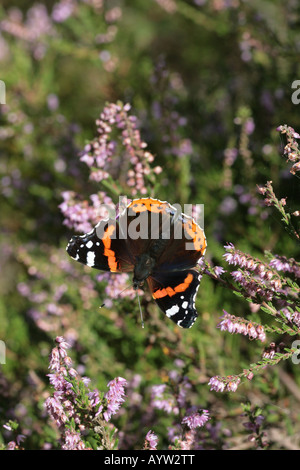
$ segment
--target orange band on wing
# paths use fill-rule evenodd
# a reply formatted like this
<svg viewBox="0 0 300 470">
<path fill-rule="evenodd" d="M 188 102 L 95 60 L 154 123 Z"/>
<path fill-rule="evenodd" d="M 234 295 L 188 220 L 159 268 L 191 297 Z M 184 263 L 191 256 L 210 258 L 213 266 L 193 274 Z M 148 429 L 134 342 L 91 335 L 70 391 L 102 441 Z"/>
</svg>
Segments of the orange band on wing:
<svg viewBox="0 0 300 470">
<path fill-rule="evenodd" d="M 107 256 L 108 260 L 108 265 L 110 269 L 111 272 L 117 272 L 118 270 L 117 262 L 115 256 L 115 252 L 109 248 L 111 248 L 111 237 L 115 230 L 115 226 L 113 225 L 109 225 L 111 226 L 108 226 L 104 233 L 102 241 L 104 245 L 104 255 Z"/>
<path fill-rule="evenodd" d="M 189 273 L 186 277 L 183 283 L 180 284 L 173 289 L 174 288 L 168 287 L 163 289 L 159 289 L 154 292 L 153 294 L 153 298 L 158 299 L 167 296 L 171 297 L 180 292 L 184 292 L 186 290 L 193 280 L 193 276 Z"/>
</svg>

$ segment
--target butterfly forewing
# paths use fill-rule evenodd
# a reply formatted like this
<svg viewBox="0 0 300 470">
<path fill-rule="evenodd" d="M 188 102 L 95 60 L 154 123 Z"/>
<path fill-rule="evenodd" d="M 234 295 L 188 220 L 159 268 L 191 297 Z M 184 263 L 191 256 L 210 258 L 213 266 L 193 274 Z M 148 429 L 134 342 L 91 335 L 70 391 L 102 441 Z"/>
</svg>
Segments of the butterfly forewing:
<svg viewBox="0 0 300 470">
<path fill-rule="evenodd" d="M 84 235 L 72 237 L 67 247 L 68 254 L 74 259 L 88 266 L 101 270 L 113 272 L 129 272 L 133 271 L 135 261 L 131 259 L 127 246 L 127 241 L 119 238 L 119 229 L 118 222 L 113 219 L 101 220 L 98 225 L 90 232 Z"/>
</svg>

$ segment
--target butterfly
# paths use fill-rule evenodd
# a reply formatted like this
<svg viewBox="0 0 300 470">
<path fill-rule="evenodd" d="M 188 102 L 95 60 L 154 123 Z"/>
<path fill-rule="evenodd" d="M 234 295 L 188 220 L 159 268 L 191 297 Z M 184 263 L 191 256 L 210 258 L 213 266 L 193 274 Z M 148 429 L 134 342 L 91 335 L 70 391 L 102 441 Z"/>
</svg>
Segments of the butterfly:
<svg viewBox="0 0 300 470">
<path fill-rule="evenodd" d="M 154 300 L 164 314 L 182 328 L 190 328 L 194 323 L 198 315 L 195 306 L 195 301 L 201 277 L 196 267 L 198 261 L 205 253 L 207 244 L 204 232 L 192 217 L 184 214 L 166 201 L 162 201 L 148 197 L 132 200 L 117 218 L 110 218 L 100 221 L 93 230 L 86 234 L 72 237 L 67 246 L 66 250 L 73 259 L 86 265 L 97 269 L 114 273 L 128 273 L 133 272 L 133 286 L 136 290 L 147 282 Z"/>
</svg>

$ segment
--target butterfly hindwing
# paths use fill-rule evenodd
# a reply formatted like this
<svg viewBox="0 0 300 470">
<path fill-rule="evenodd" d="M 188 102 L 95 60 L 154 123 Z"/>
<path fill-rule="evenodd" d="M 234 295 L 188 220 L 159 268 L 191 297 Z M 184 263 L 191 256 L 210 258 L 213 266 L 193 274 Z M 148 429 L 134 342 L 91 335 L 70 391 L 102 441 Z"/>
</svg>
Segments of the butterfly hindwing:
<svg viewBox="0 0 300 470">
<path fill-rule="evenodd" d="M 173 321 L 179 326 L 183 328 L 190 328 L 194 323 L 198 315 L 195 306 L 195 300 L 201 277 L 197 271 L 193 269 L 189 270 L 166 273 L 156 273 L 149 277 L 147 280 L 153 297 L 160 309 Z"/>
<path fill-rule="evenodd" d="M 193 268 L 201 257 L 204 255 L 206 248 L 206 240 L 204 232 L 194 221 L 192 218 L 184 214 L 180 214 L 175 217 L 171 227 L 171 235 L 166 246 L 157 263 L 157 267 L 161 272 L 180 271 Z"/>
</svg>

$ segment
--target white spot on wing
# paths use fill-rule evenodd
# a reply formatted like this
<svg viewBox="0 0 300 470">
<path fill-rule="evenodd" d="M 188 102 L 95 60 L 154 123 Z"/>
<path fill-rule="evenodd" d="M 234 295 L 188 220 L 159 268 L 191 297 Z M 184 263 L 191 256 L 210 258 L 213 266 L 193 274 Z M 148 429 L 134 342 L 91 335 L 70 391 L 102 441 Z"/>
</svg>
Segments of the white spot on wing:
<svg viewBox="0 0 300 470">
<path fill-rule="evenodd" d="M 94 266 L 95 254 L 93 251 L 89 251 L 87 254 L 87 258 L 86 262 L 87 266 L 93 267 Z"/>
<path fill-rule="evenodd" d="M 93 245 L 93 242 L 90 240 L 86 245 L 86 246 L 89 250 Z"/>
<path fill-rule="evenodd" d="M 170 317 L 176 314 L 180 309 L 178 305 L 174 305 L 173 307 L 167 310 L 166 309 L 166 313 L 167 317 Z"/>
</svg>

